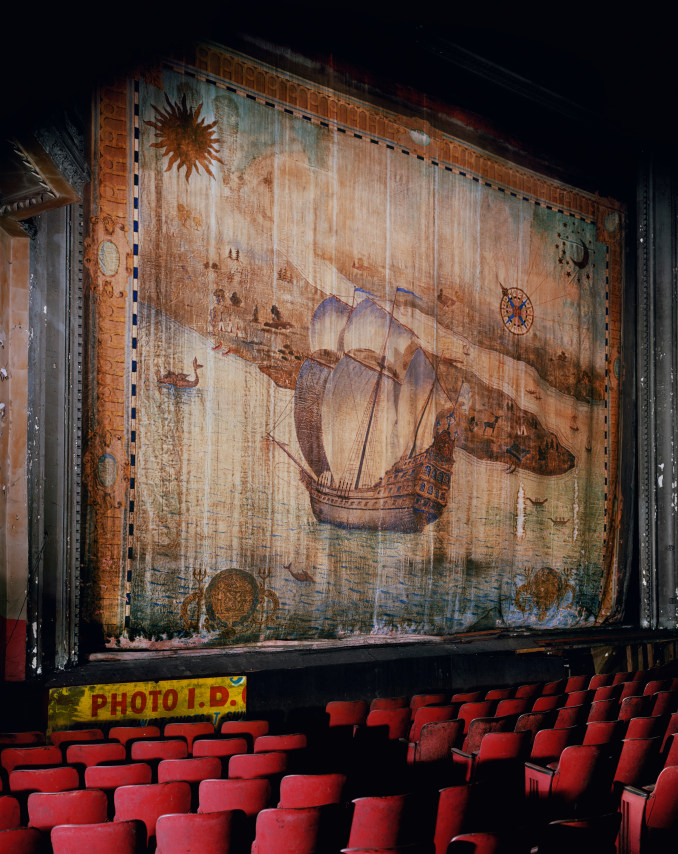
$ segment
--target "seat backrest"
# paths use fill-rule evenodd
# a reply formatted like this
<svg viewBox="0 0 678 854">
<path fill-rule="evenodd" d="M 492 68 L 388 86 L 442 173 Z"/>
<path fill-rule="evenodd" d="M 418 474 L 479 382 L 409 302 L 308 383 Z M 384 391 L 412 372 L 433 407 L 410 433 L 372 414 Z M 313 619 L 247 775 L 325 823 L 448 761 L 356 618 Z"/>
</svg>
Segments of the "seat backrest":
<svg viewBox="0 0 678 854">
<path fill-rule="evenodd" d="M 205 756 L 212 756 L 226 758 L 238 754 L 247 753 L 248 748 L 247 739 L 235 737 L 233 738 L 198 738 L 193 743 L 193 757 L 197 758 Z"/>
<path fill-rule="evenodd" d="M 35 828 L 17 827 L 10 829 L 0 829 L 0 854 L 44 854 L 45 850 L 44 839 L 43 834 Z"/>
<path fill-rule="evenodd" d="M 614 674 L 609 673 L 605 674 L 595 674 L 589 679 L 588 688 L 594 691 L 601 687 L 611 685 Z"/>
<path fill-rule="evenodd" d="M 633 696 L 643 696 L 644 683 L 640 681 L 631 681 L 623 683 L 619 701 L 623 701 L 625 698 Z"/>
<path fill-rule="evenodd" d="M 105 822 L 107 818 L 107 798 L 103 791 L 93 789 L 66 791 L 54 793 L 33 793 L 28 796 L 28 825 L 37 828 L 42 831 L 49 831 L 54 826 L 64 824 L 84 824 Z"/>
<path fill-rule="evenodd" d="M 515 724 L 515 718 L 511 716 L 501 718 L 489 717 L 476 717 L 471 720 L 464 740 L 462 750 L 467 753 L 472 753 L 479 750 L 482 741 L 487 733 L 505 732 L 514 728 Z"/>
<path fill-rule="evenodd" d="M 115 821 L 126 821 L 132 819 L 142 820 L 145 825 L 148 839 L 154 836 L 156 823 L 158 816 L 169 813 L 187 813 L 191 807 L 191 789 L 188 783 L 181 781 L 122 786 L 115 790 L 114 795 Z"/>
<path fill-rule="evenodd" d="M 17 766 L 32 765 L 58 765 L 63 763 L 63 759 L 61 751 L 58 746 L 52 745 L 47 745 L 43 746 L 13 747 L 3 749 L 0 755 L 0 763 L 8 774 Z"/>
<path fill-rule="evenodd" d="M 290 808 L 317 807 L 341 803 L 346 779 L 346 775 L 339 773 L 329 773 L 327 774 L 308 774 L 288 775 L 282 778 L 280 786 L 280 794 L 279 807 Z"/>
<path fill-rule="evenodd" d="M 675 806 L 678 801 L 678 766 L 672 766 L 661 771 L 657 778 L 655 786 L 647 801 L 645 812 L 645 825 L 649 828 L 669 830 L 678 828 L 678 811 Z"/>
<path fill-rule="evenodd" d="M 494 701 L 475 701 L 463 703 L 460 707 L 457 714 L 458 718 L 464 720 L 464 734 L 468 733 L 469 724 L 473 719 L 478 718 L 492 716 L 495 705 Z"/>
<path fill-rule="evenodd" d="M 396 697 L 379 697 L 375 698 L 370 702 L 369 711 L 380 710 L 387 710 L 405 708 L 409 708 L 409 698 L 405 696 L 398 696 Z"/>
<path fill-rule="evenodd" d="M 139 784 L 149 784 L 152 780 L 152 768 L 146 763 L 137 762 L 117 765 L 90 766 L 85 769 L 84 777 L 86 788 L 113 790 L 120 786 Z"/>
<path fill-rule="evenodd" d="M 618 683 L 617 685 L 613 685 L 601 686 L 594 691 L 593 702 L 598 702 L 604 700 L 617 700 L 618 702 L 622 691 L 622 683 Z"/>
<path fill-rule="evenodd" d="M 624 734 L 624 722 L 617 720 L 610 720 L 608 721 L 594 721 L 586 723 L 586 729 L 582 744 L 602 745 L 620 741 Z"/>
<path fill-rule="evenodd" d="M 7 795 L 0 795 L 0 830 L 10 829 L 19 826 L 21 822 L 19 801 L 14 797 Z"/>
<path fill-rule="evenodd" d="M 337 700 L 326 703 L 325 711 L 329 716 L 329 727 L 342 726 L 359 725 L 365 722 L 369 709 L 366 701 L 362 700 L 352 701 Z"/>
<path fill-rule="evenodd" d="M 53 854 L 109 854 L 136 854 L 145 846 L 146 834 L 143 822 L 136 820 L 129 821 L 94 823 L 75 825 L 56 825 L 51 831 L 51 841 Z"/>
<path fill-rule="evenodd" d="M 509 715 L 520 715 L 531 710 L 532 702 L 530 698 L 513 698 L 499 701 L 494 712 L 495 717 L 499 717 Z"/>
<path fill-rule="evenodd" d="M 673 713 L 672 713 L 666 725 L 663 738 L 662 747 L 662 751 L 665 751 L 670 737 L 678 731 L 678 711 Z"/>
<path fill-rule="evenodd" d="M 354 808 L 349 837 L 348 848 L 373 846 L 386 848 L 395 845 L 400 841 L 401 827 L 405 809 L 409 796 L 406 794 L 390 795 L 358 798 L 353 801 Z"/>
<path fill-rule="evenodd" d="M 69 766 L 55 766 L 48 768 L 40 768 L 36 767 L 23 769 L 19 768 L 12 771 L 9 776 L 9 787 L 11 792 L 28 792 L 32 791 L 45 792 L 56 792 L 79 789 L 80 779 L 77 769 Z"/>
<path fill-rule="evenodd" d="M 254 854 L 316 854 L 320 822 L 320 810 L 315 808 L 295 809 L 276 808 L 263 810 L 257 815 L 255 839 L 250 850 Z"/>
<path fill-rule="evenodd" d="M 219 779 L 222 775 L 222 767 L 221 760 L 217 757 L 190 757 L 183 759 L 173 759 L 163 760 L 159 763 L 157 774 L 158 782 L 182 781 L 191 782 L 199 782 L 206 779 Z"/>
<path fill-rule="evenodd" d="M 619 711 L 619 704 L 617 699 L 612 698 L 607 700 L 595 701 L 591 704 L 586 720 L 587 724 L 594 721 L 605 721 L 617 719 Z"/>
<path fill-rule="evenodd" d="M 446 787 L 440 790 L 434 833 L 434 845 L 436 854 L 446 854 L 448 844 L 453 837 L 460 833 L 468 821 L 469 807 L 472 788 L 472 784 L 465 784 Z"/>
<path fill-rule="evenodd" d="M 559 728 L 574 726 L 582 724 L 586 722 L 589 712 L 589 705 L 579 705 L 560 708 L 557 712 L 554 727 Z"/>
<path fill-rule="evenodd" d="M 473 854 L 508 854 L 509 850 L 508 843 L 502 840 L 502 838 L 499 834 L 490 832 L 473 832 L 458 835 L 451 840 L 447 850 L 451 854 L 464 854 L 464 852 L 473 852 Z"/>
<path fill-rule="evenodd" d="M 566 696 L 563 694 L 552 694 L 554 695 L 539 696 L 533 699 L 529 698 L 532 703 L 532 711 L 537 712 L 549 711 L 561 708 L 566 703 Z"/>
<path fill-rule="evenodd" d="M 449 693 L 437 692 L 439 693 L 422 693 L 413 695 L 410 701 L 410 708 L 413 714 L 415 713 L 417 709 L 423 706 L 434 705 L 443 705 L 447 704 L 450 696 Z"/>
<path fill-rule="evenodd" d="M 125 745 L 131 740 L 139 738 L 157 738 L 161 735 L 159 727 L 151 725 L 147 726 L 131 726 L 117 726 L 110 729 L 108 735 L 109 739 L 116 740 Z"/>
<path fill-rule="evenodd" d="M 588 689 L 591 677 L 588 675 L 581 675 L 579 676 L 570 676 L 567 680 L 564 689 L 565 693 L 570 693 Z"/>
<path fill-rule="evenodd" d="M 263 809 L 271 806 L 271 784 L 267 778 L 255 778 L 253 779 L 210 779 L 202 781 L 199 785 L 199 805 L 198 812 L 204 813 L 228 810 L 241 810 L 250 818 L 255 816 Z"/>
<path fill-rule="evenodd" d="M 231 840 L 233 816 L 233 811 L 221 811 L 210 813 L 181 813 L 167 814 L 159 816 L 156 823 L 157 854 L 183 854 L 194 851 L 203 854 L 228 854 L 231 850 Z"/>
<path fill-rule="evenodd" d="M 678 691 L 672 690 L 660 691 L 652 695 L 653 701 L 651 711 L 652 716 L 668 716 L 674 712 L 678 706 Z"/>
<path fill-rule="evenodd" d="M 632 718 L 642 716 L 646 716 L 650 714 L 652 703 L 652 696 L 632 695 L 621 700 L 619 707 L 618 719 L 628 721 Z"/>
<path fill-rule="evenodd" d="M 246 734 L 250 736 L 253 740 L 259 736 L 269 733 L 269 723 L 265 720 L 225 720 L 220 727 L 220 733 L 223 735 L 234 735 L 236 736 Z"/>
<path fill-rule="evenodd" d="M 130 757 L 133 761 L 140 762 L 169 759 L 175 759 L 186 758 L 188 754 L 188 747 L 185 739 L 172 738 L 165 739 L 161 738 L 159 739 L 145 739 L 133 741 L 130 746 Z"/>
<path fill-rule="evenodd" d="M 432 722 L 422 726 L 419 738 L 413 758 L 414 762 L 437 762 L 449 760 L 450 754 L 453 747 L 460 746 L 463 736 L 463 721 L 456 719 L 451 721 Z"/>
<path fill-rule="evenodd" d="M 512 698 L 514 694 L 515 688 L 511 687 L 499 688 L 489 689 L 485 694 L 484 699 L 496 701 Z"/>
<path fill-rule="evenodd" d="M 539 730 L 551 727 L 555 718 L 555 713 L 552 711 L 534 711 L 525 713 L 519 716 L 514 728 L 515 732 L 526 731 L 531 732 L 533 740 Z"/>
<path fill-rule="evenodd" d="M 488 779 L 509 769 L 513 770 L 518 762 L 521 766 L 527 758 L 530 745 L 530 734 L 525 731 L 522 732 L 497 732 L 489 733 L 483 738 L 473 770 L 473 778 L 476 782 L 482 779 Z"/>
<path fill-rule="evenodd" d="M 541 695 L 542 687 L 542 683 L 534 683 L 532 684 L 527 684 L 516 687 L 515 697 L 536 697 Z"/>
<path fill-rule="evenodd" d="M 18 732 L 4 732 L 0 733 L 0 749 L 9 746 L 17 746 L 21 745 L 28 746 L 36 746 L 45 744 L 45 734 L 41 731 L 22 731 Z"/>
<path fill-rule="evenodd" d="M 373 709 L 367 714 L 366 727 L 375 727 L 384 726 L 388 727 L 388 739 L 395 740 L 407 737 L 410 724 L 410 712 L 409 705 L 405 707 L 378 709 Z"/>
<path fill-rule="evenodd" d="M 270 752 L 255 754 L 238 754 L 230 757 L 228 764 L 228 777 L 232 779 L 248 779 L 264 777 L 271 777 L 282 774 L 287 770 L 288 758 L 285 752 Z"/>
<path fill-rule="evenodd" d="M 66 750 L 66 762 L 70 764 L 82 764 L 87 767 L 100 764 L 104 762 L 119 761 L 123 761 L 126 757 L 126 750 L 124 745 L 117 741 L 109 742 L 84 742 L 73 744 L 69 744 Z"/>
<path fill-rule="evenodd" d="M 578 731 L 578 727 L 568 727 L 570 728 L 548 729 L 541 730 L 535 735 L 530 754 L 530 761 L 545 766 L 552 762 L 557 761 L 565 748 L 572 744 Z"/>
<path fill-rule="evenodd" d="M 50 740 L 53 745 L 60 746 L 65 743 L 89 741 L 95 741 L 104 740 L 105 737 L 103 731 L 99 728 L 90 728 L 88 729 L 81 729 L 58 731 L 52 732 L 50 736 Z"/>
<path fill-rule="evenodd" d="M 464 703 L 481 701 L 483 698 L 483 691 L 476 691 L 453 693 L 449 701 L 453 703 L 465 704 Z"/>
<path fill-rule="evenodd" d="M 433 722 L 437 722 L 451 720 L 455 717 L 458 706 L 456 705 L 440 705 L 420 706 L 414 713 L 411 726 L 409 732 L 409 740 L 412 742 L 418 741 L 420 736 L 421 730 L 424 725 Z"/>
<path fill-rule="evenodd" d="M 632 672 L 619 672 L 613 675 L 611 684 L 615 685 L 621 683 L 627 682 L 632 678 L 633 674 Z"/>
<path fill-rule="evenodd" d="M 601 795 L 610 792 L 613 768 L 604 747 L 591 745 L 571 745 L 563 749 L 551 788 L 551 795 L 562 805 L 572 806 L 580 801 L 583 797 L 595 792 Z"/>
<path fill-rule="evenodd" d="M 198 721 L 196 722 L 170 723 L 165 725 L 163 733 L 165 737 L 182 737 L 186 739 L 189 753 L 190 755 L 193 744 L 195 738 L 201 736 L 209 736 L 214 734 L 214 724 L 209 721 Z"/>
<path fill-rule="evenodd" d="M 661 691 L 665 691 L 671 685 L 671 680 L 666 679 L 662 680 L 650 680 L 645 685 L 642 692 L 643 695 L 653 695 Z"/>
<path fill-rule="evenodd" d="M 625 785 L 640 786 L 651 783 L 655 780 L 657 773 L 657 768 L 661 738 L 657 737 L 627 739 L 623 741 L 621 752 L 614 772 L 613 783 L 620 788 Z"/>
<path fill-rule="evenodd" d="M 594 692 L 587 690 L 580 690 L 567 693 L 566 696 L 565 707 L 578 706 L 583 705 L 590 706 L 593 698 Z"/>
<path fill-rule="evenodd" d="M 259 736 L 254 743 L 254 753 L 286 751 L 303 749 L 307 747 L 307 736 L 303 733 L 294 733 L 292 734 L 268 735 Z"/>
<path fill-rule="evenodd" d="M 557 680 L 545 683 L 540 692 L 542 696 L 559 695 L 568 691 L 567 686 L 567 681 L 564 679 Z"/>
<path fill-rule="evenodd" d="M 639 716 L 633 718 L 628 721 L 626 732 L 624 738 L 629 739 L 646 738 L 661 734 L 663 737 L 663 730 L 667 721 L 658 716 Z M 621 725 L 625 722 L 620 721 Z"/>
</svg>

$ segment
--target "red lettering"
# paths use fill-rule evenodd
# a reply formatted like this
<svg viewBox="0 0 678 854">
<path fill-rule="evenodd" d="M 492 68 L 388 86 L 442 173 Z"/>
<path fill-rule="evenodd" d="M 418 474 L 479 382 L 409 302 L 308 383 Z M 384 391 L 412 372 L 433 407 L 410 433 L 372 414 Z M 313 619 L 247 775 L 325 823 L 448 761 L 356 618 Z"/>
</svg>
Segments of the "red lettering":
<svg viewBox="0 0 678 854">
<path fill-rule="evenodd" d="M 210 689 L 210 707 L 218 706 L 225 706 L 229 697 L 229 693 L 226 688 L 219 686 L 212 686 Z"/>
<path fill-rule="evenodd" d="M 154 712 L 158 711 L 159 703 L 159 697 L 162 692 L 159 690 L 149 690 L 149 695 L 152 699 L 152 711 Z"/>
<path fill-rule="evenodd" d="M 100 709 L 105 708 L 108 702 L 106 695 L 102 694 L 92 694 L 92 709 L 91 711 L 92 717 L 97 717 Z"/>
<path fill-rule="evenodd" d="M 187 708 L 190 709 L 194 709 L 195 705 L 195 694 L 196 690 L 195 687 L 189 687 L 188 691 Z"/>
<path fill-rule="evenodd" d="M 171 711 L 176 707 L 178 700 L 178 692 L 174 689 L 168 689 L 164 694 L 162 700 L 163 709 L 166 711 Z"/>
<path fill-rule="evenodd" d="M 131 695 L 130 703 L 131 711 L 137 714 L 141 714 L 145 709 L 147 702 L 147 695 L 142 691 L 138 691 Z"/>
<path fill-rule="evenodd" d="M 122 692 L 119 700 L 117 693 L 112 693 L 111 697 L 110 712 L 112 716 L 116 715 L 119 707 L 121 715 L 125 715 L 127 710 L 127 692 Z"/>
</svg>

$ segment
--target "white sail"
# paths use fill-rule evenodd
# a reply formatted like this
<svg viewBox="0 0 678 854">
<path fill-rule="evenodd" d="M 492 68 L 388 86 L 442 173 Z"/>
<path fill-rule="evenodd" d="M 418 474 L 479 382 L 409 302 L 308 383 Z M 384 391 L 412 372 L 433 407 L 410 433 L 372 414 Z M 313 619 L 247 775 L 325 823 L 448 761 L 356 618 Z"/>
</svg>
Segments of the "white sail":
<svg viewBox="0 0 678 854">
<path fill-rule="evenodd" d="M 329 368 L 311 359 L 307 359 L 302 365 L 297 378 L 294 397 L 294 416 L 296 433 L 302 453 L 314 474 L 319 478 L 329 467 L 323 442 L 321 419 L 321 409 L 326 385 L 331 373 Z"/>
<path fill-rule="evenodd" d="M 397 459 L 391 439 L 397 413 L 398 384 L 385 373 L 380 376 L 377 370 L 345 354 L 336 366 L 327 382 L 323 399 L 321 420 L 324 445 L 335 483 L 355 488 L 359 467 L 361 471 L 359 486 L 372 486 Z M 375 389 L 379 383 L 376 403 L 373 407 Z M 365 438 L 369 425 L 369 438 L 365 448 Z"/>
<path fill-rule="evenodd" d="M 415 337 L 411 331 L 400 323 L 370 298 L 364 298 L 354 309 L 348 321 L 344 335 L 344 351 L 347 353 L 353 350 L 362 351 L 372 350 L 380 359 L 386 341 L 385 355 L 387 368 L 395 370 L 396 376 L 402 380 L 414 345 Z"/>
<path fill-rule="evenodd" d="M 325 350 L 340 355 L 345 351 L 343 341 L 345 328 L 351 311 L 350 306 L 333 296 L 330 296 L 318 305 L 311 320 L 309 331 L 310 352 Z"/>
</svg>

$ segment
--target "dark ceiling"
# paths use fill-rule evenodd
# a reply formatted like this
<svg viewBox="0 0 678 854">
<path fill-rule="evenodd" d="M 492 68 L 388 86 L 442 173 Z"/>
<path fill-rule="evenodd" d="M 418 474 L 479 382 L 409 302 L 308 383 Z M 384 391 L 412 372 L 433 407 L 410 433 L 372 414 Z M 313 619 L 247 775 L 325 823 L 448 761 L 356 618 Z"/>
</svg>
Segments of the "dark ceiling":
<svg viewBox="0 0 678 854">
<path fill-rule="evenodd" d="M 670 27 L 653 20 L 627 20 L 594 6 L 552 6 L 537 17 L 511 3 L 499 13 L 480 3 L 476 12 L 459 11 L 456 4 L 429 3 L 400 15 L 392 5 L 329 3 L 256 4 L 235 10 L 218 7 L 158 6 L 146 3 L 111 11 L 65 13 L 56 7 L 36 18 L 33 7 L 20 11 L 0 54 L 3 85 L 3 118 L 7 130 L 44 121 L 51 112 L 87 103 L 93 84 L 198 38 L 265 52 L 266 43 L 285 46 L 373 88 L 393 94 L 422 93 L 428 102 L 453 104 L 488 120 L 511 139 L 526 140 L 526 153 L 538 161 L 561 160 L 596 173 L 603 191 L 620 173 L 630 171 L 637 148 L 653 144 L 676 145 L 678 136 L 675 108 L 678 85 Z"/>
</svg>

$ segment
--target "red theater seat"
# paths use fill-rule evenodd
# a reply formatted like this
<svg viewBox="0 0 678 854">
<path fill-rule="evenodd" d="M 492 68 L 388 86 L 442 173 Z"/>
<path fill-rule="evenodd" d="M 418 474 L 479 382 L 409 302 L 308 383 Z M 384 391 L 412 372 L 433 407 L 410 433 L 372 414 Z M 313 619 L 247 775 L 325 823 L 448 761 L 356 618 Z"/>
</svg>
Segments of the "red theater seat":
<svg viewBox="0 0 678 854">
<path fill-rule="evenodd" d="M 196 721 L 198 722 L 170 723 L 165 725 L 163 733 L 165 737 L 182 737 L 186 739 L 188 748 L 188 753 L 191 753 L 194 741 L 198 737 L 214 735 L 214 724 L 208 721 Z"/>
<path fill-rule="evenodd" d="M 514 728 L 515 732 L 528 731 L 532 734 L 533 741 L 536 734 L 539 730 L 551 727 L 555 718 L 555 713 L 552 711 L 540 711 L 538 712 L 532 711 L 519 716 Z"/>
<path fill-rule="evenodd" d="M 396 697 L 381 697 L 375 698 L 371 701 L 369 709 L 370 712 L 377 710 L 388 710 L 405 708 L 409 708 L 409 701 L 408 697 L 402 696 Z"/>
<path fill-rule="evenodd" d="M 576 692 L 588 689 L 591 677 L 587 675 L 582 675 L 580 676 L 572 676 L 568 678 L 565 685 L 564 692 L 568 694 L 574 692 Z"/>
<path fill-rule="evenodd" d="M 348 843 L 348 848 L 373 847 L 391 847 L 403 841 L 401 835 L 404 815 L 409 796 L 404 794 L 375 797 L 366 797 L 355 799 Z"/>
<path fill-rule="evenodd" d="M 535 735 L 530 754 L 529 761 L 537 765 L 546 766 L 558 760 L 563 750 L 574 742 L 578 733 L 578 727 L 556 729 L 547 729 L 541 730 Z"/>
<path fill-rule="evenodd" d="M 487 780 L 494 776 L 497 780 L 502 775 L 506 781 L 509 775 L 516 777 L 516 769 L 521 772 L 522 783 L 522 766 L 528 754 L 530 737 L 528 732 L 489 732 L 483 738 L 477 753 L 467 753 L 453 749 L 452 755 L 453 765 L 457 770 L 458 778 L 464 782 L 475 782 L 481 779 Z"/>
<path fill-rule="evenodd" d="M 341 803 L 343 791 L 347 779 L 344 774 L 335 773 L 327 774 L 310 774 L 290 775 L 283 777 L 280 786 L 280 794 L 279 807 L 290 808 L 317 807 Z"/>
<path fill-rule="evenodd" d="M 652 696 L 632 695 L 621 700 L 619 707 L 618 719 L 625 721 L 630 721 L 633 717 L 649 716 L 652 705 Z"/>
<path fill-rule="evenodd" d="M 126 749 L 120 742 L 116 741 L 110 742 L 92 743 L 82 742 L 84 743 L 70 744 L 66 749 L 66 762 L 69 764 L 81 764 L 87 767 L 100 764 L 104 762 L 123 761 L 126 757 Z"/>
<path fill-rule="evenodd" d="M 627 728 L 624 736 L 626 739 L 647 738 L 660 735 L 663 737 L 666 724 L 666 720 L 658 716 L 646 716 L 642 717 L 634 717 L 628 721 Z M 625 722 L 620 721 L 621 725 Z"/>
<path fill-rule="evenodd" d="M 615 685 L 629 681 L 634 675 L 632 672 L 619 672 L 613 675 L 611 684 Z"/>
<path fill-rule="evenodd" d="M 45 838 L 41 832 L 34 828 L 18 827 L 13 829 L 0 830 L 0 854 L 47 854 L 47 847 L 45 843 Z"/>
<path fill-rule="evenodd" d="M 329 727 L 360 725 L 365 722 L 369 710 L 367 702 L 363 700 L 351 701 L 336 700 L 326 703 L 325 711 L 329 716 Z"/>
<path fill-rule="evenodd" d="M 608 721 L 593 721 L 586 724 L 586 730 L 582 743 L 587 744 L 600 745 L 620 742 L 625 733 L 625 725 L 623 721 L 617 720 L 612 720 Z"/>
<path fill-rule="evenodd" d="M 472 753 L 480 749 L 481 742 L 486 735 L 490 733 L 505 732 L 512 730 L 514 726 L 515 720 L 513 716 L 507 716 L 502 718 L 486 717 L 477 717 L 470 721 L 466 735 L 463 742 L 462 749 L 464 753 Z"/>
<path fill-rule="evenodd" d="M 656 737 L 646 738 L 625 739 L 617 763 L 613 779 L 613 785 L 619 796 L 623 787 L 627 785 L 634 786 L 640 786 L 653 783 L 658 773 L 660 738 Z"/>
<path fill-rule="evenodd" d="M 18 800 L 14 797 L 5 795 L 0 797 L 0 830 L 3 830 L 17 827 L 21 824 L 20 811 L 20 806 Z"/>
<path fill-rule="evenodd" d="M 530 697 L 534 698 L 541 695 L 542 691 L 542 687 L 541 683 L 536 683 L 532 684 L 527 684 L 517 687 L 514 695 L 516 698 L 525 697 Z"/>
<path fill-rule="evenodd" d="M 608 721 L 617 719 L 619 712 L 619 703 L 617 699 L 607 699 L 609 700 L 594 701 L 590 707 L 586 720 L 587 724 L 596 721 Z"/>
<path fill-rule="evenodd" d="M 60 747 L 66 743 L 92 741 L 104 740 L 105 736 L 102 730 L 98 728 L 90 728 L 88 729 L 81 729 L 57 731 L 51 733 L 50 740 L 53 745 Z"/>
<path fill-rule="evenodd" d="M 251 848 L 251 854 L 310 854 L 316 854 L 318 837 L 320 826 L 320 811 L 314 808 L 294 809 L 277 808 L 262 810 L 257 817 L 255 838 Z"/>
<path fill-rule="evenodd" d="M 588 688 L 591 690 L 596 690 L 601 687 L 611 685 L 613 677 L 613 674 L 607 673 L 609 674 L 596 674 L 591 677 L 588 684 Z"/>
<path fill-rule="evenodd" d="M 217 757 L 189 757 L 191 758 L 162 760 L 158 766 L 158 782 L 184 781 L 196 783 L 206 779 L 219 779 L 222 775 L 222 769 L 221 760 Z"/>
<path fill-rule="evenodd" d="M 518 716 L 531 710 L 532 702 L 530 698 L 513 698 L 499 701 L 494 711 L 495 717 L 500 717 L 510 715 L 514 715 Z"/>
<path fill-rule="evenodd" d="M 235 736 L 246 734 L 250 736 L 253 742 L 259 736 L 269 733 L 269 725 L 268 721 L 262 720 L 228 720 L 221 723 L 220 732 L 222 735 Z"/>
<path fill-rule="evenodd" d="M 367 728 L 384 726 L 388 728 L 388 738 L 393 741 L 406 738 L 409 730 L 411 720 L 409 707 L 399 707 L 395 708 L 381 708 L 373 709 L 367 714 L 366 724 Z"/>
<path fill-rule="evenodd" d="M 463 703 L 460 707 L 457 714 L 457 718 L 464 721 L 464 734 L 467 735 L 471 721 L 477 718 L 488 717 L 492 715 L 495 705 L 494 701 L 475 701 Z"/>
<path fill-rule="evenodd" d="M 72 790 L 79 788 L 80 780 L 77 769 L 69 766 L 56 766 L 48 768 L 38 768 L 14 769 L 9 776 L 9 786 L 11 792 L 56 792 Z"/>
<path fill-rule="evenodd" d="M 534 699 L 532 706 L 532 712 L 542 712 L 554 710 L 561 708 L 565 704 L 566 700 L 565 695 L 562 694 L 539 696 Z"/>
<path fill-rule="evenodd" d="M 10 746 L 36 746 L 45 744 L 45 736 L 43 732 L 39 731 L 27 731 L 23 732 L 8 732 L 0 733 L 0 749 Z"/>
<path fill-rule="evenodd" d="M 137 762 L 124 764 L 93 766 L 86 768 L 84 776 L 86 788 L 99 789 L 110 792 L 120 786 L 152 783 L 152 768 L 146 763 Z"/>
<path fill-rule="evenodd" d="M 540 692 L 542 696 L 559 695 L 568 692 L 566 680 L 562 679 L 549 682 L 544 685 Z"/>
<path fill-rule="evenodd" d="M 466 784 L 444 788 L 440 790 L 437 814 L 434 833 L 434 840 L 435 854 L 446 854 L 448 845 L 452 838 L 462 832 L 466 823 L 469 809 L 471 790 L 471 786 Z"/>
<path fill-rule="evenodd" d="M 573 726 L 582 725 L 587 721 L 590 708 L 588 705 L 579 705 L 577 706 L 563 707 L 558 710 L 556 714 L 556 719 L 554 724 L 554 728 L 564 728 Z"/>
<path fill-rule="evenodd" d="M 286 752 L 272 752 L 270 753 L 248 754 L 233 755 L 229 760 L 228 767 L 228 777 L 232 779 L 247 779 L 269 777 L 284 774 L 287 769 L 288 760 Z"/>
<path fill-rule="evenodd" d="M 572 692 L 566 694 L 566 700 L 564 706 L 567 707 L 584 705 L 585 706 L 590 706 L 594 696 L 594 692 L 586 690 L 580 690 Z"/>
<path fill-rule="evenodd" d="M 159 727 L 155 726 L 116 726 L 109 730 L 109 738 L 116 740 L 125 745 L 132 740 L 143 738 L 157 738 L 161 735 Z"/>
<path fill-rule="evenodd" d="M 116 789 L 114 795 L 115 821 L 127 821 L 133 819 L 142 820 L 145 826 L 148 840 L 155 836 L 156 823 L 159 816 L 170 813 L 184 813 L 189 812 L 191 805 L 191 791 L 189 783 L 174 781 L 170 782 L 123 786 Z"/>
<path fill-rule="evenodd" d="M 0 763 L 8 774 L 15 768 L 20 766 L 37 765 L 59 765 L 63 763 L 63 758 L 59 747 L 52 745 L 47 746 L 13 747 L 3 749 L 0 755 Z"/>
<path fill-rule="evenodd" d="M 512 698 L 514 693 L 515 689 L 511 687 L 506 687 L 502 688 L 496 688 L 488 690 L 485 695 L 484 699 L 496 701 Z"/>
<path fill-rule="evenodd" d="M 451 751 L 453 747 L 459 746 L 463 738 L 463 721 L 455 719 L 449 721 L 433 722 L 422 726 L 418 742 L 408 744 L 407 763 L 438 763 L 449 761 Z"/>
<path fill-rule="evenodd" d="M 446 705 L 449 699 L 449 694 L 443 693 L 421 693 L 413 695 L 410 701 L 410 708 L 413 714 L 415 713 L 418 708 L 431 705 Z"/>
<path fill-rule="evenodd" d="M 448 854 L 478 854 L 516 854 L 516 849 L 513 844 L 508 842 L 508 837 L 494 833 L 480 832 L 462 834 L 453 838 L 447 850 Z"/>
<path fill-rule="evenodd" d="M 157 843 L 156 854 L 231 854 L 233 811 L 220 811 L 211 813 L 185 813 L 160 815 L 156 823 L 156 839 Z"/>
<path fill-rule="evenodd" d="M 428 723 L 435 722 L 449 721 L 455 718 L 458 707 L 455 703 L 455 705 L 439 705 L 423 706 L 417 709 L 414 713 L 411 726 L 409 732 L 409 742 L 415 742 L 419 740 L 422 727 Z"/>
<path fill-rule="evenodd" d="M 28 825 L 43 831 L 48 831 L 56 825 L 67 824 L 85 824 L 105 822 L 107 818 L 107 808 L 108 804 L 106 795 L 102 790 L 84 790 L 66 791 L 55 793 L 33 793 L 28 796 Z"/>
<path fill-rule="evenodd" d="M 470 692 L 462 692 L 453 694 L 450 699 L 450 703 L 456 703 L 461 704 L 482 701 L 483 697 L 483 691 L 472 691 Z"/>
<path fill-rule="evenodd" d="M 51 842 L 54 854 L 137 854 L 146 849 L 146 834 L 143 822 L 135 820 L 127 821 L 95 823 L 72 825 L 58 825 L 51 830 Z"/>
<path fill-rule="evenodd" d="M 618 854 L 661 854 L 675 850 L 676 838 L 678 831 L 678 765 L 664 769 L 659 775 L 652 791 L 628 786 L 623 790 L 621 798 L 621 823 L 618 840 Z"/>
<path fill-rule="evenodd" d="M 619 683 L 616 685 L 601 686 L 594 691 L 593 702 L 597 702 L 605 700 L 616 700 L 618 703 L 623 687 L 623 683 Z"/>
<path fill-rule="evenodd" d="M 161 738 L 159 739 L 145 739 L 133 741 L 130 746 L 130 758 L 136 762 L 148 762 L 159 761 L 165 759 L 177 759 L 186 758 L 188 754 L 187 742 L 183 739 L 165 739 Z"/>
<path fill-rule="evenodd" d="M 292 734 L 270 735 L 259 736 L 254 743 L 254 753 L 273 752 L 287 751 L 303 749 L 307 747 L 307 738 L 305 734 L 301 733 L 296 733 Z"/>
<path fill-rule="evenodd" d="M 202 781 L 199 785 L 199 812 L 204 813 L 233 810 L 241 810 L 250 818 L 255 817 L 261 810 L 271 806 L 271 784 L 266 778 L 256 778 L 254 779 L 210 779 Z"/>
</svg>

